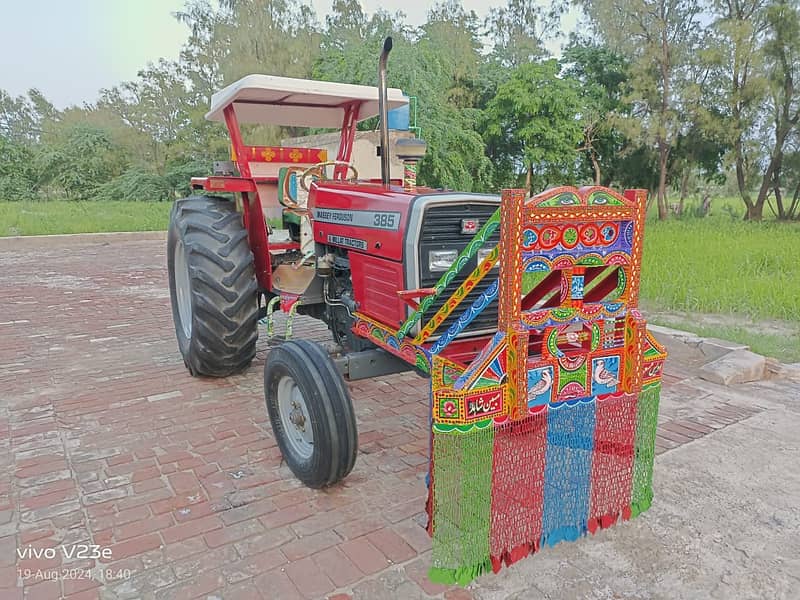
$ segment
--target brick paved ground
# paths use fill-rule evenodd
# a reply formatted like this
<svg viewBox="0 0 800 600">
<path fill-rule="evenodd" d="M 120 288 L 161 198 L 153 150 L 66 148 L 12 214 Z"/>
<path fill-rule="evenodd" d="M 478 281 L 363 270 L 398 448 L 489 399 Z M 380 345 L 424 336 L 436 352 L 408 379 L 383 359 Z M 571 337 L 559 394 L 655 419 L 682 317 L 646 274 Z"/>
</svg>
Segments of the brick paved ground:
<svg viewBox="0 0 800 600">
<path fill-rule="evenodd" d="M 408 373 L 350 384 L 359 424 L 359 456 L 353 473 L 340 485 L 322 492 L 301 487 L 283 464 L 267 421 L 262 394 L 262 368 L 270 345 L 261 337 L 255 362 L 246 373 L 223 380 L 193 378 L 185 371 L 176 346 L 169 307 L 162 234 L 64 237 L 0 241 L 0 598 L 225 598 L 367 598 L 472 598 L 472 590 L 449 590 L 426 581 L 430 543 L 423 527 L 427 438 L 425 429 L 427 381 Z M 751 417 L 763 409 L 744 398 L 740 402 L 715 400 L 714 390 L 694 379 L 678 364 L 668 369 L 657 444 L 659 454 Z M 67 558 L 58 550 L 85 543 L 111 549 L 111 559 Z M 296 335 L 327 341 L 327 332 L 316 321 L 302 320 L 295 325 Z M 56 581 L 34 577 L 35 572 L 90 569 L 90 577 Z M 706 399 L 703 403 L 686 404 L 687 395 Z M 17 556 L 26 549 L 36 550 L 41 556 Z"/>
</svg>

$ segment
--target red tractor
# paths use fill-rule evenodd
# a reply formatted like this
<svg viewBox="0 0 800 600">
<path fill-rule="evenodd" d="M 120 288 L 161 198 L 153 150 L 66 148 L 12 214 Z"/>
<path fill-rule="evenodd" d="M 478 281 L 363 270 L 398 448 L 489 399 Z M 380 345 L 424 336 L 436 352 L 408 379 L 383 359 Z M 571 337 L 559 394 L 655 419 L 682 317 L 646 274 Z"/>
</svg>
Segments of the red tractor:
<svg viewBox="0 0 800 600">
<path fill-rule="evenodd" d="M 324 320 L 344 352 L 334 360 L 320 345 L 304 340 L 288 340 L 269 351 L 264 376 L 266 402 L 274 433 L 288 465 L 299 479 L 311 487 L 327 486 L 345 477 L 353 467 L 357 451 L 356 421 L 345 381 L 415 368 L 362 336 L 353 328 L 359 314 L 395 330 L 406 321 L 415 299 L 427 293 L 472 238 L 477 227 L 497 210 L 500 197 L 415 188 L 415 168 L 425 149 L 424 141 L 413 139 L 399 139 L 396 151 L 405 161 L 406 181 L 389 179 L 387 112 L 409 103 L 399 89 L 386 89 L 386 62 L 392 41 L 388 38 L 380 59 L 380 88 L 259 75 L 247 76 L 213 95 L 208 120 L 225 122 L 231 138 L 234 164 L 216 163 L 214 176 L 191 179 L 193 189 L 204 192 L 176 202 L 171 213 L 168 240 L 168 265 L 172 310 L 178 344 L 186 366 L 193 375 L 223 377 L 246 369 L 255 356 L 259 320 L 270 322 L 276 304 L 292 318 L 296 312 Z M 341 129 L 338 155 L 330 162 L 323 149 L 247 146 L 239 126 L 248 123 Z M 381 115 L 381 179 L 362 180 L 350 160 L 358 121 Z M 463 352 L 476 352 L 481 345 L 470 340 L 495 333 L 495 322 L 489 314 L 464 333 Z"/>
<path fill-rule="evenodd" d="M 263 375 L 266 405 L 277 442 L 291 471 L 310 488 L 328 486 L 344 478 L 353 468 L 357 452 L 356 421 L 345 378 L 350 380 L 413 369 L 431 378 L 432 478 L 441 500 L 468 489 L 450 478 L 462 456 L 465 480 L 475 479 L 464 453 L 447 445 L 486 437 L 475 460 L 493 457 L 493 447 L 522 426 L 533 438 L 512 434 L 513 443 L 539 447 L 539 457 L 573 452 L 583 475 L 574 493 L 584 504 L 561 520 L 546 498 L 530 502 L 546 508 L 542 535 L 554 540 L 565 531 L 585 532 L 588 525 L 621 514 L 635 514 L 649 506 L 655 420 L 664 352 L 646 331 L 637 307 L 646 191 L 629 189 L 622 195 L 602 187 L 551 189 L 529 199 L 523 190 L 504 190 L 502 197 L 416 187 L 416 165 L 425 152 L 424 142 L 411 138 L 398 140 L 394 152 L 404 163 L 403 179 L 390 180 L 387 112 L 409 102 L 398 89 L 386 88 L 386 62 L 392 44 L 387 38 L 379 64 L 379 87 L 250 75 L 214 94 L 207 119 L 226 122 L 233 146 L 233 162 L 219 165 L 214 176 L 192 179 L 193 188 L 205 192 L 174 203 L 168 235 L 169 280 L 175 329 L 185 364 L 193 375 L 224 376 L 246 369 L 255 355 L 259 321 L 266 322 L 270 335 L 275 308 L 287 313 L 287 340 L 269 351 Z M 243 141 L 240 122 L 341 129 L 338 153 L 331 162 L 323 149 L 251 146 Z M 361 179 L 351 161 L 357 122 L 380 114 L 381 179 Z M 288 340 L 295 313 L 325 321 L 341 351 L 334 358 L 319 345 L 303 340 Z M 616 409 L 631 425 L 607 444 L 610 434 L 583 414 L 590 409 L 592 417 Z M 612 507 L 589 504 L 589 480 L 596 490 L 628 481 Z M 602 465 L 609 447 L 626 449 L 611 462 L 625 472 L 589 470 L 583 456 L 594 447 L 595 465 Z M 542 431 L 578 431 L 560 424 L 566 418 L 591 429 L 572 446 Z M 441 522 L 457 521 L 459 512 L 446 516 L 433 494 L 431 504 Z M 485 500 L 482 524 L 505 522 L 488 515 L 500 506 Z M 571 471 L 554 467 L 541 476 L 556 479 Z M 495 451 L 495 463 L 504 469 L 501 458 L 525 454 Z M 494 559 L 510 549 L 483 552 Z M 518 544 L 540 544 L 539 534 Z"/>
</svg>

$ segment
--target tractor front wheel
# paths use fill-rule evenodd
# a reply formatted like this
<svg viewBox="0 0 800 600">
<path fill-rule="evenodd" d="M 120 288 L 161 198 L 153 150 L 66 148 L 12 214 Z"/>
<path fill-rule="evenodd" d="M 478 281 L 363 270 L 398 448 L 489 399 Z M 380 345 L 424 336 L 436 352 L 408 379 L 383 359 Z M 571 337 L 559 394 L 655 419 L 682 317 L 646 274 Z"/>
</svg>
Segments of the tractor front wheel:
<svg viewBox="0 0 800 600">
<path fill-rule="evenodd" d="M 167 254 L 169 282 L 173 318 L 179 347 L 185 363 L 191 374 L 223 377 L 243 370 L 251 363 L 256 350 L 258 309 L 257 292 L 252 256 L 241 216 L 235 209 L 234 203 L 223 198 L 208 196 L 193 196 L 174 203 L 170 217 Z"/>
<path fill-rule="evenodd" d="M 357 450 L 357 433 L 355 416 L 349 393 L 343 378 L 328 354 L 320 345 L 304 340 L 292 340 L 272 349 L 267 357 L 264 374 L 264 386 L 267 409 L 277 443 L 289 468 L 300 481 L 311 488 L 320 488 L 334 484 L 348 475 L 354 466 Z"/>
</svg>

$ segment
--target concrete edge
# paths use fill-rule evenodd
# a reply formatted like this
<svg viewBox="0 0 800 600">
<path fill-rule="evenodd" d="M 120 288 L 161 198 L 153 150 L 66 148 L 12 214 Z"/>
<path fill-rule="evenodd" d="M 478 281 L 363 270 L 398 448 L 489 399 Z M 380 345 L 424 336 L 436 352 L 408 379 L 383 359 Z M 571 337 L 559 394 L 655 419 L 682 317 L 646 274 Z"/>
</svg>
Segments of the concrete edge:
<svg viewBox="0 0 800 600">
<path fill-rule="evenodd" d="M 698 376 L 703 379 L 724 385 L 733 385 L 750 381 L 760 381 L 773 378 L 784 379 L 800 383 L 800 363 L 786 364 L 774 358 L 760 355 L 751 351 L 749 346 L 732 341 L 700 336 L 695 333 L 657 325 L 648 324 L 646 328 L 653 333 L 693 347 L 709 357 L 709 361 L 698 370 Z M 750 366 L 738 366 L 735 373 L 731 372 L 731 363 L 743 361 Z"/>
<path fill-rule="evenodd" d="M 10 240 L 52 238 L 65 238 L 81 236 L 107 236 L 130 235 L 144 236 L 150 234 L 166 234 L 168 230 L 148 230 L 144 231 L 128 231 L 106 232 L 89 232 L 77 233 L 55 234 L 26 235 L 12 236 L 0 236 L 0 240 Z"/>
<path fill-rule="evenodd" d="M 163 239 L 167 236 L 167 230 L 155 230 L 153 231 L 144 231 L 102 232 L 58 234 L 10 236 L 4 236 L 0 237 L 0 244 L 11 244 L 30 243 L 50 239 L 54 240 L 73 241 L 78 241 L 82 238 L 89 242 L 107 238 L 113 238 L 116 240 L 138 239 L 142 240 Z"/>
</svg>

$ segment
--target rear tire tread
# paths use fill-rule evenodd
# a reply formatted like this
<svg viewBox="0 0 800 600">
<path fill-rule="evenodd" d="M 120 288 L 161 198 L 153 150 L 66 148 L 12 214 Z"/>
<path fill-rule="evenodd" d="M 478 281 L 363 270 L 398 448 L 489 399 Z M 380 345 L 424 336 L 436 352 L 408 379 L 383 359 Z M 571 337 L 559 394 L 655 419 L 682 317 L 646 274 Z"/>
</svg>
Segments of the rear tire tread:
<svg viewBox="0 0 800 600">
<path fill-rule="evenodd" d="M 258 304 L 253 258 L 240 214 L 236 212 L 234 204 L 226 199 L 212 196 L 193 196 L 174 203 L 170 220 L 169 245 L 170 283 L 176 329 L 184 361 L 192 374 L 223 377 L 244 370 L 255 356 L 257 336 Z M 183 241 L 188 265 L 191 290 L 192 318 L 191 339 L 186 339 L 179 324 L 179 314 L 175 297 L 172 252 L 178 240 Z"/>
</svg>

